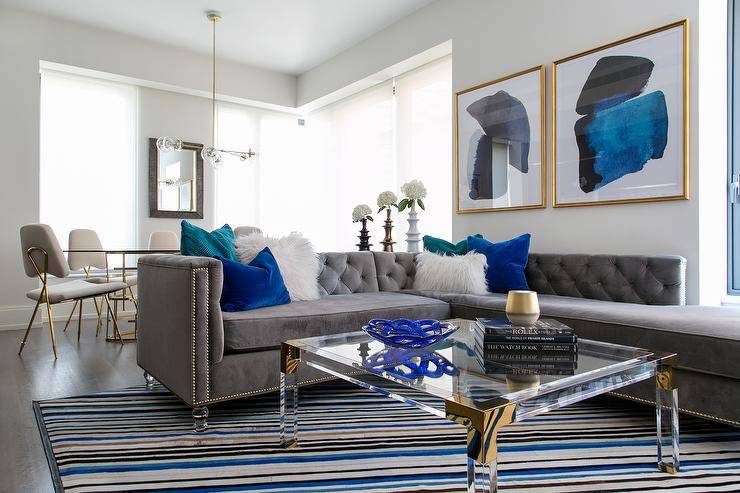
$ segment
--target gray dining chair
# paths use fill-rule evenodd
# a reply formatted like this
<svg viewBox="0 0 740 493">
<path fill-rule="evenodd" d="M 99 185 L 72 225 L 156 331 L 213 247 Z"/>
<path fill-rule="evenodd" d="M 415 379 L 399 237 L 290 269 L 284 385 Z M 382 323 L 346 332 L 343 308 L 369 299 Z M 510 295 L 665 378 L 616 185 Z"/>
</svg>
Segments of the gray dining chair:
<svg viewBox="0 0 740 493">
<path fill-rule="evenodd" d="M 28 291 L 25 296 L 36 302 L 33 312 L 19 349 L 19 356 L 22 352 L 26 343 L 34 320 L 41 304 L 46 304 L 47 313 L 49 321 L 51 339 L 55 360 L 57 356 L 57 350 L 54 331 L 54 323 L 52 313 L 52 305 L 67 302 L 81 301 L 89 298 L 101 297 L 108 307 L 109 311 L 113 312 L 109 298 L 110 294 L 124 289 L 128 286 L 124 282 L 91 283 L 81 279 L 64 282 L 57 284 L 51 284 L 48 279 L 49 275 L 59 278 L 65 278 L 69 276 L 70 270 L 68 262 L 51 227 L 45 224 L 30 224 L 20 227 L 20 237 L 24 270 L 28 277 L 37 277 L 41 283 L 41 287 Z M 113 316 L 112 318 L 117 339 L 123 346 L 123 340 L 119 331 L 117 319 Z"/>
<path fill-rule="evenodd" d="M 234 229 L 234 237 L 237 238 L 240 236 L 244 236 L 256 233 L 262 233 L 262 230 L 260 228 L 251 226 L 240 226 Z"/>
</svg>

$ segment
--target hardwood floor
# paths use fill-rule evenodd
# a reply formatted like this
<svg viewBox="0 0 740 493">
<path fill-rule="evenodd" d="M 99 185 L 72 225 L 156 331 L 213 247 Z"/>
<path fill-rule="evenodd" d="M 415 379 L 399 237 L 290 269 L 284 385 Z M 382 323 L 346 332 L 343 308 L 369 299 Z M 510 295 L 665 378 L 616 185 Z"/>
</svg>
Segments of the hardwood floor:
<svg viewBox="0 0 740 493">
<path fill-rule="evenodd" d="M 62 332 L 63 324 L 56 324 L 56 335 L 59 358 L 55 361 L 52 352 L 48 326 L 44 325 L 43 329 L 32 329 L 22 356 L 17 354 L 24 331 L 0 331 L 0 443 L 3 449 L 0 464 L 0 492 L 52 492 L 53 488 L 49 470 L 32 408 L 32 401 L 121 388 L 143 382 L 142 372 L 136 364 L 136 343 L 127 343 L 123 348 L 118 344 L 106 342 L 102 334 L 96 339 L 93 320 L 84 320 L 81 341 L 77 343 L 76 324 L 72 323 L 66 334 Z"/>
</svg>

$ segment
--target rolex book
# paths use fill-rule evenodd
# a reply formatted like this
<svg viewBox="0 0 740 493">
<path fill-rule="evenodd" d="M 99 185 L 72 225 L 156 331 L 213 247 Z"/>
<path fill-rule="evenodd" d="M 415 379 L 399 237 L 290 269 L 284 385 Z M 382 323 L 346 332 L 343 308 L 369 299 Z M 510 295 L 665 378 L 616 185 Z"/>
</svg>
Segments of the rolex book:
<svg viewBox="0 0 740 493">
<path fill-rule="evenodd" d="M 577 342 L 577 337 L 571 328 L 554 319 L 541 319 L 530 326 L 522 326 L 513 324 L 507 319 L 503 317 L 479 318 L 476 321 L 479 336 L 480 335 L 485 343 L 546 343 L 573 344 Z"/>
</svg>

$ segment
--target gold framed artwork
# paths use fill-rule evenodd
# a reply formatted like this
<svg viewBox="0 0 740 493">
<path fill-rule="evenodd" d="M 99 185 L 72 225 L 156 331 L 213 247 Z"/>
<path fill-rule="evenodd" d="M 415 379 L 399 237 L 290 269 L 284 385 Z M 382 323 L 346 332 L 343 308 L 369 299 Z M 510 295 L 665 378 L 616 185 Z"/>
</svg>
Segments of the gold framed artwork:
<svg viewBox="0 0 740 493">
<path fill-rule="evenodd" d="M 552 69 L 552 207 L 564 207 L 689 199 L 689 25 L 687 19 L 556 61 Z"/>
<path fill-rule="evenodd" d="M 544 208 L 546 192 L 545 101 L 545 66 L 538 66 L 466 89 L 455 94 L 454 110 L 455 118 L 455 168 L 456 210 L 457 214 Z"/>
</svg>

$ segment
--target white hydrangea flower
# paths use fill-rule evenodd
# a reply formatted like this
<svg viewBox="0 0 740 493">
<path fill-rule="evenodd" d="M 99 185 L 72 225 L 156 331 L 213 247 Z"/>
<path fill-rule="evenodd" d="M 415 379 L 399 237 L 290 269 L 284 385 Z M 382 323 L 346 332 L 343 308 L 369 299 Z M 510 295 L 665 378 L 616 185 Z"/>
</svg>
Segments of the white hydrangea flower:
<svg viewBox="0 0 740 493">
<path fill-rule="evenodd" d="M 427 195 L 427 191 L 423 183 L 419 180 L 414 179 L 402 185 L 401 189 L 405 197 L 414 200 L 424 199 Z"/>
<path fill-rule="evenodd" d="M 360 204 L 355 207 L 352 212 L 352 218 L 353 222 L 360 222 L 364 218 L 371 215 L 372 211 L 370 207 L 366 204 Z"/>
<path fill-rule="evenodd" d="M 391 191 L 384 191 L 379 195 L 377 199 L 377 203 L 378 207 L 382 208 L 391 206 L 397 204 L 398 199 L 396 195 Z"/>
</svg>

